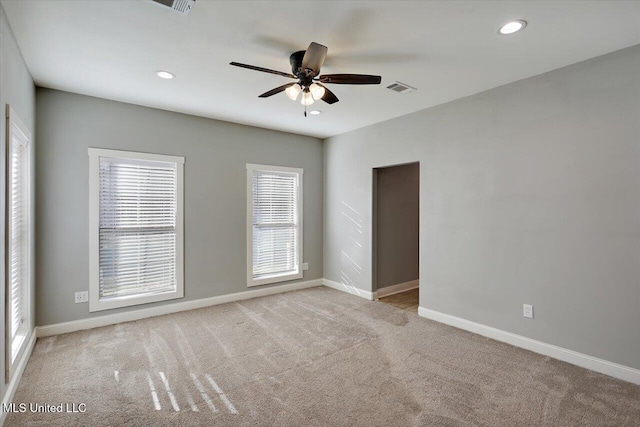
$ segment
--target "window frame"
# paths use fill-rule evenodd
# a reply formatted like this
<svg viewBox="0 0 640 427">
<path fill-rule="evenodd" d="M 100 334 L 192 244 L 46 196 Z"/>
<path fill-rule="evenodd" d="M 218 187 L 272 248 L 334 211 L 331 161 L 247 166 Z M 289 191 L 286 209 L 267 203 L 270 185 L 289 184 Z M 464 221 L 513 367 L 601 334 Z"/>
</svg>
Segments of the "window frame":
<svg viewBox="0 0 640 427">
<path fill-rule="evenodd" d="M 88 147 L 89 161 L 89 269 L 90 273 L 89 294 L 89 311 L 92 312 L 182 298 L 184 297 L 184 169 L 185 157 L 117 150 Z M 131 160 L 140 160 L 176 163 L 176 183 L 177 187 L 176 214 L 176 290 L 155 295 L 127 296 L 101 301 L 99 290 L 100 255 L 99 251 L 100 233 L 100 206 L 99 202 L 100 186 L 100 157 Z"/>
<path fill-rule="evenodd" d="M 31 292 L 32 268 L 32 222 L 31 207 L 32 203 L 31 154 L 32 134 L 11 106 L 7 104 L 6 111 L 6 163 L 5 167 L 6 185 L 5 212 L 5 342 L 5 378 L 7 382 L 12 378 L 25 351 L 32 331 Z M 11 301 L 11 282 L 10 277 L 11 273 L 10 262 L 12 254 L 11 247 L 12 232 L 11 223 L 11 189 L 12 185 L 11 178 L 12 171 L 11 163 L 14 134 L 14 126 L 22 135 L 22 139 L 26 140 L 23 145 L 25 149 L 24 185 L 26 189 L 25 194 L 25 209 L 26 219 L 25 230 L 26 236 L 24 240 L 26 245 L 24 252 L 26 254 L 25 277 L 22 287 L 23 323 L 13 337 L 11 333 L 12 328 Z"/>
<path fill-rule="evenodd" d="M 247 228 L 247 287 L 251 287 L 264 285 L 299 279 L 303 278 L 303 201 L 303 179 L 304 169 L 291 167 L 254 164 L 247 164 Z M 298 267 L 296 273 L 276 275 L 260 279 L 253 279 L 253 177 L 254 171 L 281 172 L 290 173 L 294 173 L 298 175 L 298 186 L 297 203 L 298 225 L 297 235 L 298 245 Z"/>
</svg>

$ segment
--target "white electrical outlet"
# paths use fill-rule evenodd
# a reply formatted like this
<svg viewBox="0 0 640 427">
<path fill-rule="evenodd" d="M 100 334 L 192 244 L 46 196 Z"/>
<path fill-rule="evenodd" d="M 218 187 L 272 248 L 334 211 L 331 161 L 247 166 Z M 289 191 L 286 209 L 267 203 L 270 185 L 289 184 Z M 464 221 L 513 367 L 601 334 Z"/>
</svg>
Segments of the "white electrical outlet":
<svg viewBox="0 0 640 427">
<path fill-rule="evenodd" d="M 523 304 L 523 316 L 526 318 L 533 318 L 533 306 L 528 304 Z"/>
<path fill-rule="evenodd" d="M 307 271 L 309 268 L 309 266 L 308 262 L 306 262 L 302 264 L 302 267 L 303 271 Z"/>
<path fill-rule="evenodd" d="M 75 303 L 81 303 L 88 302 L 88 291 L 83 291 L 81 292 L 76 292 L 75 295 Z"/>
</svg>

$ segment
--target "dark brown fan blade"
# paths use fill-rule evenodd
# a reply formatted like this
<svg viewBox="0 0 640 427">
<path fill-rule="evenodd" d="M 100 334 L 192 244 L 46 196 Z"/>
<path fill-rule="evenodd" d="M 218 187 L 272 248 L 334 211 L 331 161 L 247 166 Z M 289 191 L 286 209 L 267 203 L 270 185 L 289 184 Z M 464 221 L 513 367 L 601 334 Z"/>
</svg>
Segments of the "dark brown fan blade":
<svg viewBox="0 0 640 427">
<path fill-rule="evenodd" d="M 318 75 L 326 57 L 328 49 L 327 47 L 314 42 L 312 42 L 307 49 L 303 58 L 302 65 L 302 69 L 308 69 L 313 70 L 313 77 Z"/>
<path fill-rule="evenodd" d="M 321 84 L 317 83 L 317 84 L 325 89 L 325 93 L 321 99 L 325 102 L 329 104 L 333 104 L 339 101 L 339 100 L 336 95 L 327 88 Z"/>
<path fill-rule="evenodd" d="M 292 86 L 297 83 L 296 82 L 292 82 L 281 86 L 259 95 L 260 98 L 266 98 L 281 92 L 285 91 L 288 87 Z"/>
<path fill-rule="evenodd" d="M 285 77 L 292 78 L 296 78 L 294 75 L 287 73 L 269 69 L 264 68 L 245 64 L 235 62 L 231 62 L 230 65 L 231 65 L 248 69 L 253 70 L 269 73 L 279 75 Z"/>
<path fill-rule="evenodd" d="M 381 76 L 370 75 L 352 74 L 327 74 L 319 77 L 319 81 L 323 83 L 338 84 L 364 85 L 375 84 L 381 84 Z"/>
</svg>

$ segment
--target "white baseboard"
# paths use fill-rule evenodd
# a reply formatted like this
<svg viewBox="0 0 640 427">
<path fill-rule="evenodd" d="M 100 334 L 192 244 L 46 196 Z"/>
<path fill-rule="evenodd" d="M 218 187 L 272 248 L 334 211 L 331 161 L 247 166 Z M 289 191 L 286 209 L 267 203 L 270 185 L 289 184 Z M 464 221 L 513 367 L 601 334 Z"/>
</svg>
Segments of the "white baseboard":
<svg viewBox="0 0 640 427">
<path fill-rule="evenodd" d="M 418 314 L 423 317 L 503 342 L 575 365 L 636 384 L 640 384 L 640 370 L 615 363 L 570 350 L 491 327 L 461 318 L 425 308 L 419 307 Z"/>
<path fill-rule="evenodd" d="M 415 289 L 419 287 L 419 280 L 415 280 L 406 282 L 393 285 L 382 288 L 374 292 L 374 298 L 376 299 L 407 291 L 410 290 Z"/>
<path fill-rule="evenodd" d="M 374 301 L 374 293 L 369 291 L 365 291 L 355 287 L 355 286 L 345 284 L 333 281 L 327 279 L 323 279 L 324 286 L 330 287 L 330 288 L 344 292 L 364 298 L 370 300 Z"/>
<path fill-rule="evenodd" d="M 314 287 L 323 285 L 323 279 L 317 279 L 308 281 L 256 289 L 230 294 L 188 301 L 180 302 L 114 314 L 99 316 L 78 320 L 36 327 L 37 337 L 44 337 L 100 327 L 178 312 L 196 309 L 232 302 Z"/>
<path fill-rule="evenodd" d="M 34 329 L 31 333 L 27 341 L 26 348 L 25 348 L 19 361 L 13 376 L 7 386 L 2 401 L 2 406 L 7 407 L 12 402 L 22 376 L 36 342 L 36 332 Z M 3 426 L 7 415 L 8 414 L 0 409 L 0 426 Z"/>
</svg>

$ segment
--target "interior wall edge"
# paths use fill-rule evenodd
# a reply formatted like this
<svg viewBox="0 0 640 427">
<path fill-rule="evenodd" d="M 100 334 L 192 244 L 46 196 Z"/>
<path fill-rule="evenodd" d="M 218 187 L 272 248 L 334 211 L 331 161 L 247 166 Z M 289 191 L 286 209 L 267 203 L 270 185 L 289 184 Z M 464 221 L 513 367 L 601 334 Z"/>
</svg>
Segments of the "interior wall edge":
<svg viewBox="0 0 640 427">
<path fill-rule="evenodd" d="M 353 295 L 370 300 L 374 300 L 375 298 L 374 292 L 366 291 L 356 287 L 352 285 L 349 285 L 344 283 L 338 282 L 324 278 L 323 281 L 323 285 L 333 289 L 337 290 Z"/>
</svg>

